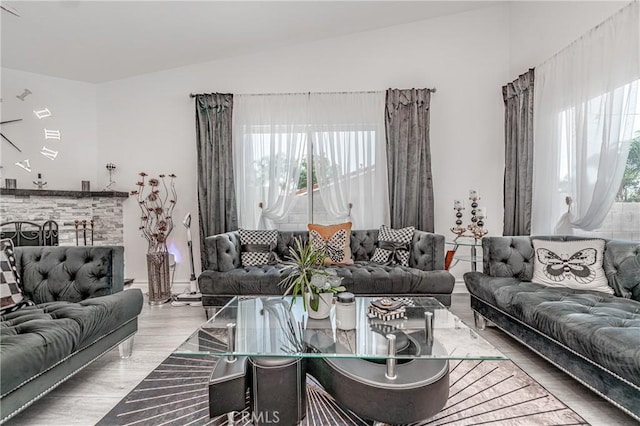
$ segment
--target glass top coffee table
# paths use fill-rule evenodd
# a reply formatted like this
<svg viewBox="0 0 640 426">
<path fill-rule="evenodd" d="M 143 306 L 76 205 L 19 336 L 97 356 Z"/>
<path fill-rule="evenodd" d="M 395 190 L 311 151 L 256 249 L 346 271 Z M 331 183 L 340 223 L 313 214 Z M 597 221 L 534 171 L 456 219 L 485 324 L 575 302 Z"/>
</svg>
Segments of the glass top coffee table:
<svg viewBox="0 0 640 426">
<path fill-rule="evenodd" d="M 309 319 L 299 299 L 290 307 L 292 299 L 278 296 L 256 297 L 238 296 L 222 308 L 176 349 L 175 354 L 196 356 L 211 355 L 221 356 L 212 373 L 209 386 L 211 417 L 244 410 L 246 389 L 250 390 L 250 402 L 253 413 L 276 412 L 283 424 L 295 424 L 304 418 L 306 372 L 315 377 L 338 402 L 363 418 L 386 423 L 408 423 L 425 419 L 440 411 L 448 397 L 449 360 L 507 360 L 505 356 L 466 325 L 433 297 L 385 298 L 403 303 L 405 313 L 403 318 L 388 320 L 372 318 L 368 311 L 371 302 L 382 297 L 355 297 L 355 330 L 341 330 L 338 325 L 344 312 L 332 308 L 329 318 L 322 320 Z M 371 404 L 377 397 L 385 404 Z M 274 386 L 278 387 L 277 398 L 272 393 Z"/>
</svg>

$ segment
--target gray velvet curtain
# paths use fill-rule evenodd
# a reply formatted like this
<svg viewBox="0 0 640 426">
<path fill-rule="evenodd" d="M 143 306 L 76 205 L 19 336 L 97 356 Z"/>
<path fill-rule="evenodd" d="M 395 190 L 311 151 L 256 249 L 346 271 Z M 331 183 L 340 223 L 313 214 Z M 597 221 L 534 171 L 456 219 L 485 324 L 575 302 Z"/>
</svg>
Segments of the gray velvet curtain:
<svg viewBox="0 0 640 426">
<path fill-rule="evenodd" d="M 530 69 L 527 73 L 523 74 L 517 79 L 502 88 L 505 111 L 505 162 L 504 185 L 504 209 L 503 236 L 529 235 L 531 230 L 531 214 L 533 171 L 533 114 L 534 92 L 534 70 Z"/>
<path fill-rule="evenodd" d="M 208 264 L 204 249 L 204 243 L 205 237 L 237 229 L 237 222 L 236 199 L 233 172 L 232 139 L 232 126 L 233 94 L 207 94 L 197 95 L 195 99 L 198 185 L 198 201 L 200 228 L 200 244 L 202 267 L 208 270 Z"/>
<path fill-rule="evenodd" d="M 396 228 L 412 226 L 424 231 L 434 232 L 434 204 L 429 133 L 431 89 L 389 89 L 386 93 L 386 127 L 391 227 Z"/>
</svg>

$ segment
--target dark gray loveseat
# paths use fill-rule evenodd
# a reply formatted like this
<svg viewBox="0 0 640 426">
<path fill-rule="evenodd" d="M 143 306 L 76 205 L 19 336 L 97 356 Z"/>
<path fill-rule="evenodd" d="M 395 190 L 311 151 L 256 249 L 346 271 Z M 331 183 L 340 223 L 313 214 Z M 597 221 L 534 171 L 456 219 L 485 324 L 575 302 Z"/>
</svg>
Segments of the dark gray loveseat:
<svg viewBox="0 0 640 426">
<path fill-rule="evenodd" d="M 26 297 L 37 304 L 0 316 L 0 423 L 5 421 L 63 382 L 90 363 L 122 342 L 129 354 L 120 352 L 124 356 L 130 354 L 133 334 L 137 331 L 137 317 L 141 310 L 144 299 L 139 289 L 123 291 L 124 277 L 123 247 L 16 247 L 16 265 L 22 279 L 23 292 Z"/>
<path fill-rule="evenodd" d="M 391 294 L 395 295 L 434 296 L 445 305 L 450 306 L 455 279 L 448 271 L 444 270 L 444 236 L 416 230 L 411 245 L 409 267 L 381 265 L 369 261 L 377 245 L 378 230 L 357 230 L 351 232 L 351 250 L 355 265 L 339 265 L 329 266 L 337 271 L 348 291 L 362 295 Z M 199 287 L 203 297 L 203 305 L 209 314 L 210 308 L 224 305 L 233 295 L 273 295 L 282 294 L 283 290 L 278 284 L 287 272 L 282 264 L 242 267 L 240 257 L 240 246 L 239 233 L 234 231 L 205 238 L 206 259 L 203 272 L 198 278 Z M 308 231 L 279 232 L 276 253 L 280 259 L 288 259 L 290 247 L 296 237 L 308 242 Z"/>
<path fill-rule="evenodd" d="M 466 272 L 464 279 L 471 296 L 471 306 L 481 327 L 485 318 L 563 370 L 571 376 L 636 418 L 640 420 L 640 243 L 610 240 L 605 243 L 604 268 L 609 284 L 616 294 L 544 286 L 531 282 L 534 256 L 531 237 L 488 237 L 483 240 L 484 272 Z M 577 237 L 534 237 L 535 238 L 558 240 L 581 239 Z"/>
</svg>

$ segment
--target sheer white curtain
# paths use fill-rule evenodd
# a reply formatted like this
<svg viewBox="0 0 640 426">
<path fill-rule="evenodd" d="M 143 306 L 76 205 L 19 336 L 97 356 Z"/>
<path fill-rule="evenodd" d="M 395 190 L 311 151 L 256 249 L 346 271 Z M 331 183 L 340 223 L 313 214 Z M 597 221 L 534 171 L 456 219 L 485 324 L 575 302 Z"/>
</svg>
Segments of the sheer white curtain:
<svg viewBox="0 0 640 426">
<path fill-rule="evenodd" d="M 353 229 L 364 229 L 377 228 L 382 224 L 389 224 L 389 210 L 384 119 L 384 108 L 385 96 L 384 92 L 363 92 L 365 93 L 311 94 L 309 111 L 311 124 L 310 133 L 313 146 L 313 158 L 321 200 L 314 198 L 314 206 L 319 202 L 323 203 L 331 222 L 336 223 L 347 221 L 353 221 Z"/>
<path fill-rule="evenodd" d="M 238 226 L 250 229 L 275 229 L 274 221 L 282 221 L 289 211 L 295 199 L 302 161 L 307 149 L 307 137 L 308 95 L 304 94 L 270 96 L 266 95 L 234 95 L 233 130 L 234 162 L 234 174 L 237 187 L 238 213 Z"/>
<path fill-rule="evenodd" d="M 622 178 L 627 159 L 632 133 L 640 73 L 640 4 L 634 2 L 591 31 L 536 69 L 536 82 L 534 92 L 534 148 L 532 214 L 532 234 L 571 234 L 574 229 L 593 230 L 599 227 L 611 207 Z M 565 202 L 570 199 L 570 210 Z"/>
</svg>

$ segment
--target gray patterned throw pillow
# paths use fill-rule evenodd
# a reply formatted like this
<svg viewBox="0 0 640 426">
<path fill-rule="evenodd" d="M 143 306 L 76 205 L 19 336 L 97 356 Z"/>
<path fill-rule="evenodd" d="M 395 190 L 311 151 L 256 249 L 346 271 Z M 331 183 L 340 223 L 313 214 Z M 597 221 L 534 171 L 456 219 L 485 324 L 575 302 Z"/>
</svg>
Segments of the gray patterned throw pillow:
<svg viewBox="0 0 640 426">
<path fill-rule="evenodd" d="M 16 310 L 24 305 L 22 291 L 20 287 L 20 278 L 17 271 L 13 244 L 10 239 L 4 239 L 0 241 L 0 314 L 3 315 Z"/>
<path fill-rule="evenodd" d="M 277 262 L 277 257 L 274 250 L 277 244 L 278 230 L 251 230 L 239 229 L 241 249 L 241 261 L 243 266 L 253 266 L 264 265 Z"/>
<path fill-rule="evenodd" d="M 370 261 L 382 264 L 399 264 L 403 266 L 409 266 L 410 249 L 415 229 L 413 226 L 399 229 L 392 229 L 383 224 L 380 228 L 378 238 L 378 246 L 375 250 L 373 255 Z"/>
</svg>

